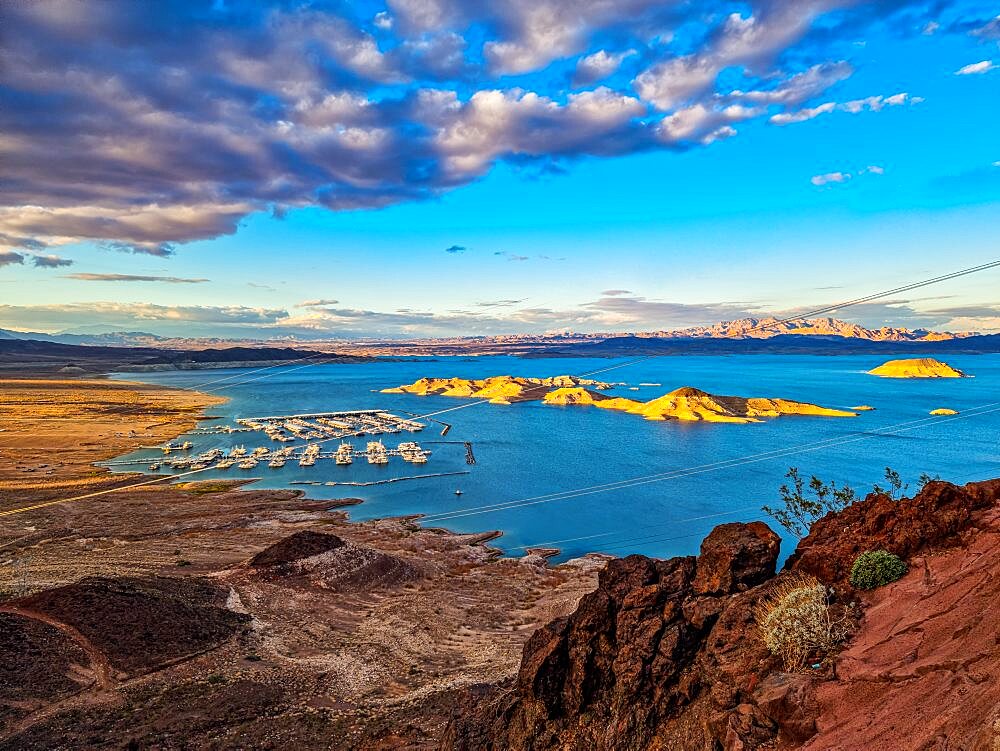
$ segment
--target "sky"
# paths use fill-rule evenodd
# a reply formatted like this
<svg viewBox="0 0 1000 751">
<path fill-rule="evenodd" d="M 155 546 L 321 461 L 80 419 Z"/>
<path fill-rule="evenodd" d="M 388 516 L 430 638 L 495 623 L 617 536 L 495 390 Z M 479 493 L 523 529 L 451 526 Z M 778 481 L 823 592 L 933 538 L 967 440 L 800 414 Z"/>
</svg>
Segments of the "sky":
<svg viewBox="0 0 1000 751">
<path fill-rule="evenodd" d="M 0 4 L 0 328 L 48 332 L 142 331 L 169 336 L 367 338 L 673 329 L 750 316 L 792 314 L 1000 258 L 1000 3 L 821 0 L 658 2 L 651 0 L 390 0 L 386 2 L 41 0 Z M 1000 271 L 995 270 L 844 311 L 839 317 L 867 324 L 1000 332 Z"/>
</svg>

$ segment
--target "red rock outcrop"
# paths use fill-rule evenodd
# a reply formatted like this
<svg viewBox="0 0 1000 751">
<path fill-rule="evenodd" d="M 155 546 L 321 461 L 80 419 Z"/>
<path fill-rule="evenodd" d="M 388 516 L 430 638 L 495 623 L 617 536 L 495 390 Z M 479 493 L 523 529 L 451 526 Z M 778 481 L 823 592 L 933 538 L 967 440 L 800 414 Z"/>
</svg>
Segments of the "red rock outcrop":
<svg viewBox="0 0 1000 751">
<path fill-rule="evenodd" d="M 774 575 L 780 538 L 760 522 L 721 526 L 704 541 L 700 556 L 655 560 L 636 555 L 610 562 L 601 574 L 597 591 L 583 597 L 575 613 L 544 626 L 526 644 L 514 691 L 480 707 L 475 717 L 452 724 L 443 747 L 469 749 L 564 749 L 709 748 L 727 738 L 739 738 L 749 750 L 774 738 L 777 726 L 757 709 L 750 694 L 761 666 L 771 666 L 763 646 L 744 636 L 753 623 L 751 588 Z M 694 737 L 698 737 L 698 746 L 684 745 Z"/>
<path fill-rule="evenodd" d="M 516 681 L 478 691 L 448 728 L 441 748 L 469 751 L 617 750 L 753 751 L 757 749 L 897 749 L 1000 749 L 1000 693 L 1000 640 L 996 636 L 1000 559 L 990 553 L 1000 542 L 1000 480 L 961 486 L 931 482 L 916 497 L 897 501 L 875 494 L 816 523 L 775 580 L 778 538 L 764 523 L 722 525 L 705 538 L 699 556 L 657 561 L 637 555 L 610 562 L 600 576 L 598 589 L 582 598 L 575 613 L 545 625 L 527 642 Z M 856 635 L 833 665 L 806 673 L 784 673 L 755 633 L 753 608 L 774 582 L 795 572 L 810 573 L 870 608 Z M 847 582 L 851 565 L 860 551 L 884 548 L 910 560 L 911 572 L 897 583 L 871 594 L 853 592 Z M 994 533 L 983 532 L 984 518 L 993 518 Z"/>
<path fill-rule="evenodd" d="M 864 625 L 837 659 L 837 680 L 818 683 L 816 694 L 817 734 L 803 747 L 809 751 L 862 748 L 872 751 L 995 751 L 1000 748 L 1000 631 L 1000 508 L 992 508 L 975 520 L 977 528 L 968 545 L 910 559 L 910 572 L 902 579 L 867 595 Z"/>
<path fill-rule="evenodd" d="M 825 584 L 846 585 L 854 561 L 860 553 L 869 550 L 884 549 L 906 559 L 922 551 L 960 544 L 963 534 L 972 525 L 974 513 L 993 505 L 1000 496 L 1000 479 L 960 487 L 940 481 L 929 482 L 915 497 L 895 500 L 886 495 L 873 494 L 837 513 L 832 513 L 814 523 L 808 536 L 802 540 L 786 564 L 786 568 L 812 574 Z"/>
</svg>

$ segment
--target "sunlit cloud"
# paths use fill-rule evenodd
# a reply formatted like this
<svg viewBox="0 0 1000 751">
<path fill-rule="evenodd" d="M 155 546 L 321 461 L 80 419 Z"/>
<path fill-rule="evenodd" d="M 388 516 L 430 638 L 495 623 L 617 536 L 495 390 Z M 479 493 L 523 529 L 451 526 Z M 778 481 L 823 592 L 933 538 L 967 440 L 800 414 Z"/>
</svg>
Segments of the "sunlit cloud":
<svg viewBox="0 0 1000 751">
<path fill-rule="evenodd" d="M 0 191 L 0 246 L 15 252 L 89 241 L 109 250 L 168 257 L 186 243 L 235 233 L 245 218 L 260 211 L 279 217 L 305 206 L 338 210 L 369 209 L 434 198 L 474 182 L 502 163 L 546 173 L 585 158 L 611 158 L 651 151 L 705 148 L 737 135 L 739 124 L 759 118 L 789 124 L 827 114 L 832 91 L 855 71 L 842 56 L 843 43 L 873 24 L 893 24 L 902 15 L 914 34 L 938 19 L 918 0 L 882 0 L 861 4 L 780 0 L 740 8 L 643 0 L 582 3 L 571 0 L 512 0 L 500 4 L 452 0 L 390 0 L 388 8 L 359 20 L 348 3 L 151 3 L 137 14 L 131 2 L 78 0 L 71 25 L 45 3 L 15 3 L 4 9 L 4 89 L 0 94 L 0 152 L 5 174 Z M 838 103 L 838 112 L 875 111 L 919 98 L 900 94 Z M 670 40 L 681 27 L 692 31 L 682 52 Z M 989 38 L 993 22 L 961 30 Z M 743 72 L 740 88 L 722 84 L 734 69 Z M 561 77 L 544 73 L 557 60 L 567 73 Z"/>
<path fill-rule="evenodd" d="M 211 280 L 203 278 L 183 278 L 171 276 L 139 275 L 108 273 L 76 273 L 67 275 L 66 278 L 83 281 L 106 282 L 155 282 L 175 284 L 192 284 L 205 283 Z"/>
</svg>

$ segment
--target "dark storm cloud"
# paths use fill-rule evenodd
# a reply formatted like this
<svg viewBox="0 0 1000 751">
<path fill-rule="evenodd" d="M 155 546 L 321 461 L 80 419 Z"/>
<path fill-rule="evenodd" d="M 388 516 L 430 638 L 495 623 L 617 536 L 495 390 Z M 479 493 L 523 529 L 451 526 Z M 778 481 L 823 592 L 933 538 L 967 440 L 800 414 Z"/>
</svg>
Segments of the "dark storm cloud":
<svg viewBox="0 0 1000 751">
<path fill-rule="evenodd" d="M 844 45 L 871 23 L 893 24 L 916 35 L 932 17 L 945 29 L 955 27 L 954 8 L 909 0 L 877 0 L 859 5 L 843 0 L 753 0 L 746 6 L 718 0 L 693 5 L 655 0 L 509 0 L 389 0 L 387 9 L 364 14 L 350 3 L 296 0 L 144 3 L 127 0 L 40 0 L 6 5 L 0 57 L 0 157 L 5 169 L 0 191 L 0 247 L 38 250 L 44 245 L 93 240 L 115 250 L 167 257 L 177 244 L 233 233 L 250 213 L 319 206 L 342 211 L 426 199 L 477 180 L 501 160 L 544 173 L 585 157 L 609 157 L 654 149 L 689 149 L 734 135 L 738 123 L 802 107 L 851 74 L 850 64 L 841 60 Z M 589 83 L 607 83 L 592 90 L 567 92 L 550 76 L 532 76 L 556 60 L 565 60 Z M 650 45 L 681 27 L 701 29 L 682 55 L 668 44 Z M 717 90 L 718 73 L 727 67 L 743 67 L 745 82 L 737 91 Z M 635 76 L 630 84 L 616 71 L 626 59 Z M 982 37 L 991 35 L 989 15 L 979 14 Z M 526 74 L 514 88 L 507 74 Z"/>
</svg>

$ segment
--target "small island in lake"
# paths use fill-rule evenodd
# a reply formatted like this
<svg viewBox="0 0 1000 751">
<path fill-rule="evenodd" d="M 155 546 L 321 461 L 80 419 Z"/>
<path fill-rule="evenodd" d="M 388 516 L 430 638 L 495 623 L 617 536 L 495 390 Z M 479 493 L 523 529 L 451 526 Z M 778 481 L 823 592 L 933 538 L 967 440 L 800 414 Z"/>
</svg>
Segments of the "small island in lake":
<svg viewBox="0 0 1000 751">
<path fill-rule="evenodd" d="M 381 393 L 409 393 L 423 396 L 432 395 L 486 399 L 495 404 L 510 404 L 515 402 L 539 399 L 553 389 L 558 389 L 588 386 L 598 390 L 606 390 L 612 388 L 614 384 L 567 375 L 545 378 L 516 377 L 504 375 L 478 379 L 446 378 L 422 378 L 410 384 L 392 388 L 383 389 Z"/>
<path fill-rule="evenodd" d="M 570 376 L 562 376 L 546 379 L 517 378 L 510 376 L 499 376 L 480 380 L 450 379 L 421 379 L 412 384 L 383 390 L 383 393 L 404 393 L 488 399 L 492 403 L 502 404 L 540 399 L 546 404 L 561 406 L 586 405 L 640 415 L 649 420 L 667 420 L 739 423 L 762 422 L 761 418 L 794 415 L 841 417 L 856 417 L 856 412 L 821 407 L 817 405 L 778 398 L 727 396 L 713 395 L 692 387 L 681 387 L 658 398 L 646 402 L 600 393 L 611 388 L 612 384 L 588 381 Z"/>
<path fill-rule="evenodd" d="M 945 415 L 955 415 L 959 414 L 956 410 L 947 408 L 941 408 L 930 411 L 930 415 L 938 416 Z"/>
<path fill-rule="evenodd" d="M 965 373 L 933 358 L 914 358 L 908 359 L 891 360 L 869 371 L 868 374 L 886 378 L 955 378 L 968 377 Z"/>
</svg>

